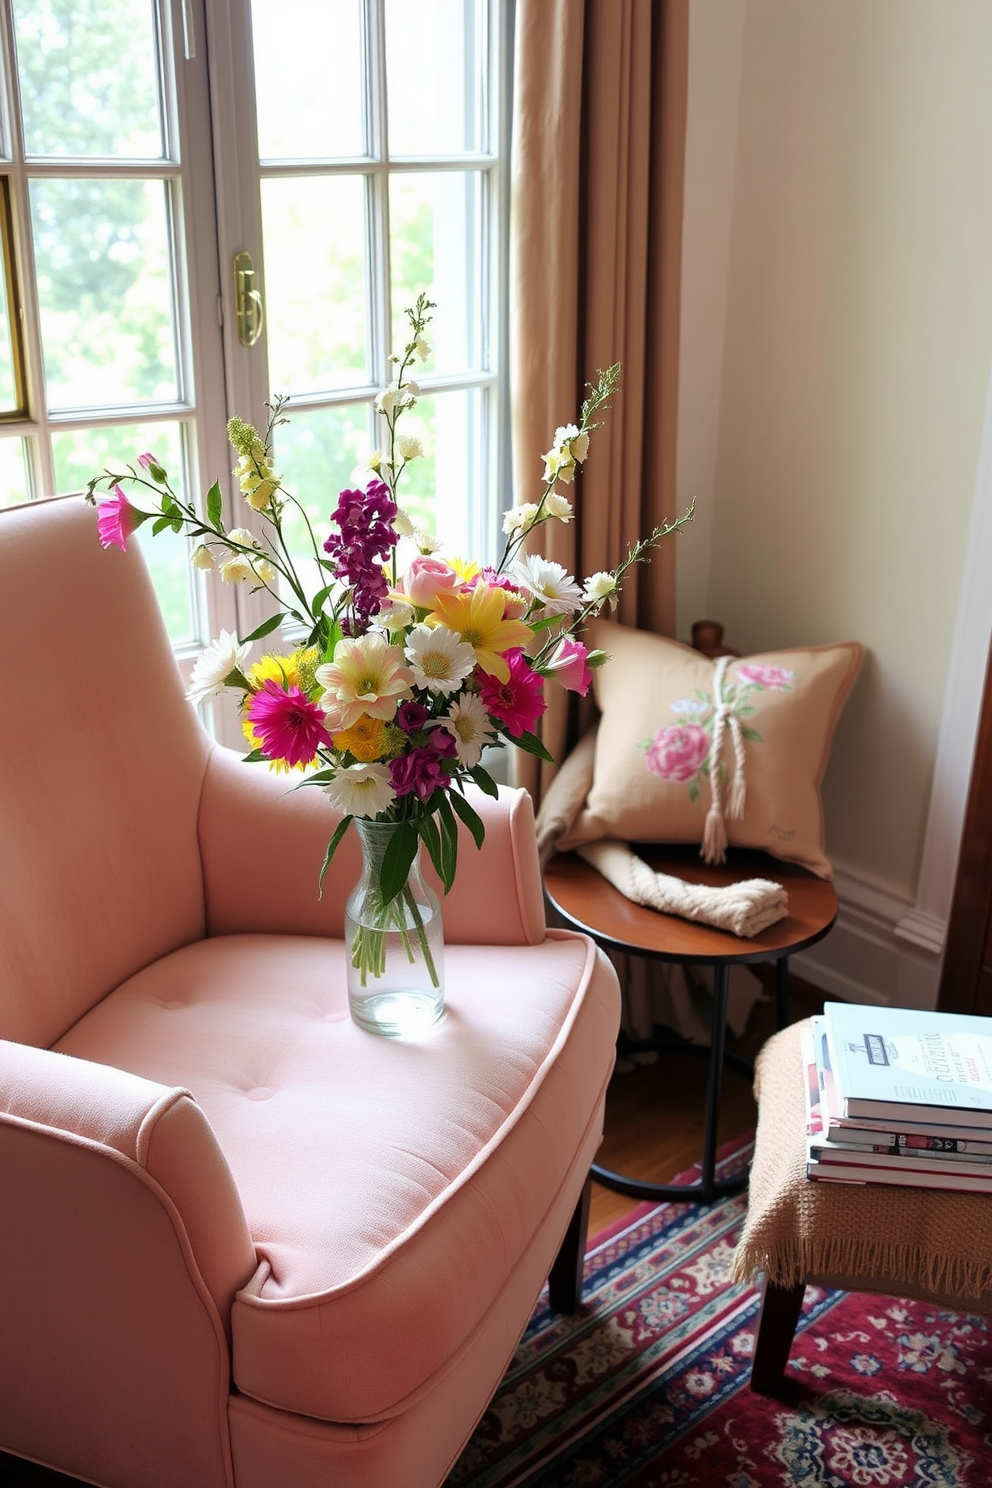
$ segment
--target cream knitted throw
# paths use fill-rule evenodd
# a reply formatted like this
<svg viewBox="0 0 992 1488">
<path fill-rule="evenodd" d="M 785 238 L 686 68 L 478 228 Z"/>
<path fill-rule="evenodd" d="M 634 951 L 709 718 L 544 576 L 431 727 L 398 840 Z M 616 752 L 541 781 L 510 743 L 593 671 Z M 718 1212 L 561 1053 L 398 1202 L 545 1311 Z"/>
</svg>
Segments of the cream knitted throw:
<svg viewBox="0 0 992 1488">
<path fill-rule="evenodd" d="M 707 924 L 749 939 L 788 915 L 788 896 L 782 885 L 756 877 L 722 889 L 689 883 L 677 877 L 656 873 L 624 843 L 612 839 L 580 845 L 576 850 L 628 899 L 659 911 Z M 537 818 L 538 846 L 542 864 L 553 854 L 585 802 L 594 776 L 595 729 L 588 731 L 560 769 L 543 800 Z"/>
<path fill-rule="evenodd" d="M 625 844 L 614 840 L 604 840 L 582 845 L 576 849 L 578 855 L 593 866 L 626 897 L 643 906 L 729 931 L 740 937 L 752 938 L 788 914 L 788 897 L 782 886 L 768 880 L 754 878 L 722 888 L 689 883 L 679 878 L 655 872 Z"/>
</svg>

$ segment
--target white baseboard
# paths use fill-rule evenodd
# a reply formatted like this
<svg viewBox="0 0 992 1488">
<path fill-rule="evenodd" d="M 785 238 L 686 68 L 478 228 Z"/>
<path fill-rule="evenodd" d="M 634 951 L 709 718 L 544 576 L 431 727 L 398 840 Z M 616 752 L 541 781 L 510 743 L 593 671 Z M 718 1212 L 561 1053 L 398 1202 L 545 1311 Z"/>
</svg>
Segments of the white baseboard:
<svg viewBox="0 0 992 1488">
<path fill-rule="evenodd" d="M 835 866 L 835 881 L 841 908 L 835 926 L 821 942 L 790 960 L 796 974 L 825 992 L 847 1001 L 926 1009 L 936 1007 L 944 934 L 943 923 L 916 910 L 911 900 L 888 887 Z"/>
</svg>

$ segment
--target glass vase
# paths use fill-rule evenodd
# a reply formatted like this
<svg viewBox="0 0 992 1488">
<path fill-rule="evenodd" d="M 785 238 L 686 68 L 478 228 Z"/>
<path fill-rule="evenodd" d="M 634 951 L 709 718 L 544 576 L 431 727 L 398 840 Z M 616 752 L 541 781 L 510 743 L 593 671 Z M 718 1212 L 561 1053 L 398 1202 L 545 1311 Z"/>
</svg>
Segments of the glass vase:
<svg viewBox="0 0 992 1488">
<path fill-rule="evenodd" d="M 355 818 L 353 825 L 358 832 L 363 858 L 362 877 L 347 900 L 345 922 L 349 1007 L 352 1020 L 368 1032 L 391 1036 L 414 1035 L 432 1026 L 443 1013 L 443 935 L 441 907 L 437 896 L 422 878 L 419 847 L 403 886 L 389 902 L 384 904 L 381 883 L 383 860 L 397 825 Z"/>
</svg>

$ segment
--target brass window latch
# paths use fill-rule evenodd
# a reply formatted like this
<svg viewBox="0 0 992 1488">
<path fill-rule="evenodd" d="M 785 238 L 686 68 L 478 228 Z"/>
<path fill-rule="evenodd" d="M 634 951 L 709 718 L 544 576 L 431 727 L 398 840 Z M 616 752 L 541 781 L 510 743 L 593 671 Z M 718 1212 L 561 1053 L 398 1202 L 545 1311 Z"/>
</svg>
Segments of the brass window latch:
<svg viewBox="0 0 992 1488">
<path fill-rule="evenodd" d="M 241 346 L 252 347 L 258 340 L 263 328 L 264 316 L 262 297 L 260 291 L 254 288 L 255 274 L 253 259 L 247 251 L 240 251 L 234 256 L 233 265 L 235 288 L 235 304 L 238 335 Z"/>
</svg>

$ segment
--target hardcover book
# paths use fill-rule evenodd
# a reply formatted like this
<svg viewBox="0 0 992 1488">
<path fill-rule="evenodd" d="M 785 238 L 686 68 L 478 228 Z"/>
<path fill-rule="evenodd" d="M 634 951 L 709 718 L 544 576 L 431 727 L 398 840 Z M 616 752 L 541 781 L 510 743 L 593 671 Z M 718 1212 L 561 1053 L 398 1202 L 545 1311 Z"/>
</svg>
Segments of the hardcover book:
<svg viewBox="0 0 992 1488">
<path fill-rule="evenodd" d="M 812 1162 L 807 1163 L 807 1176 L 814 1181 L 856 1183 L 934 1189 L 959 1192 L 992 1193 L 992 1175 L 981 1177 L 959 1173 L 957 1168 L 952 1172 L 926 1170 L 910 1173 L 897 1166 L 892 1168 L 873 1167 L 860 1163 L 824 1162 Z"/>
<path fill-rule="evenodd" d="M 900 1119 L 940 1126 L 948 1121 L 970 1129 L 977 1139 L 979 1129 L 992 1129 L 992 1020 L 979 1016 L 827 1002 L 824 1008 L 829 1095 L 831 1074 L 836 1100 L 828 1099 L 832 1114 L 844 1120 L 859 1117 L 887 1120 Z"/>
</svg>

